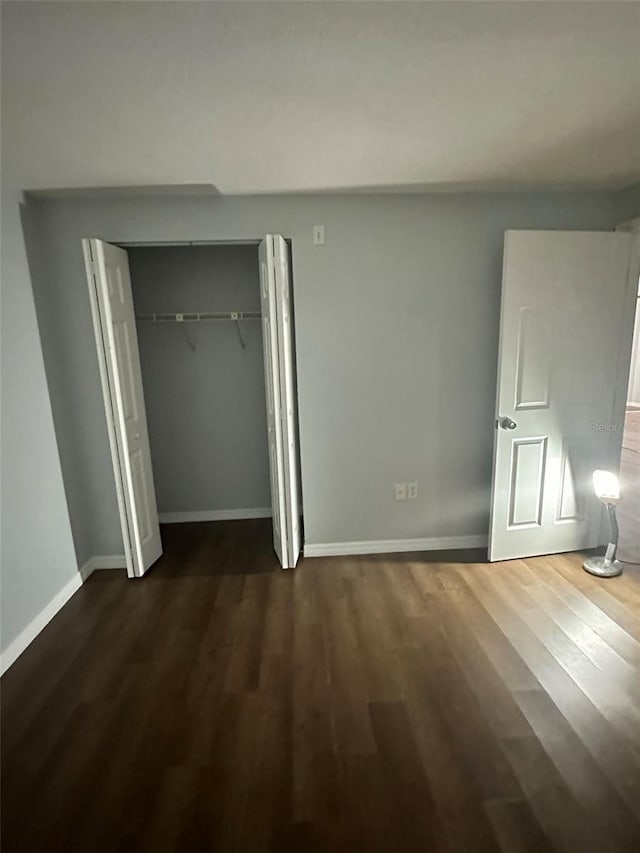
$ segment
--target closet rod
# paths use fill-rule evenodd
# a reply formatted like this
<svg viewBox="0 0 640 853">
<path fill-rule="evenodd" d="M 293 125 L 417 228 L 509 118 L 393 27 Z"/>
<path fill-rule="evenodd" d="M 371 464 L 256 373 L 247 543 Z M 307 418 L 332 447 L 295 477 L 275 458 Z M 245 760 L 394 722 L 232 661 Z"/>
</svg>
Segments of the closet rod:
<svg viewBox="0 0 640 853">
<path fill-rule="evenodd" d="M 196 322 L 220 320 L 229 320 L 234 321 L 252 319 L 261 319 L 262 316 L 260 312 L 191 312 L 189 313 L 178 313 L 174 314 L 166 313 L 157 313 L 142 315 L 138 315 L 135 319 L 139 322 L 151 323 L 190 322 Z"/>
</svg>

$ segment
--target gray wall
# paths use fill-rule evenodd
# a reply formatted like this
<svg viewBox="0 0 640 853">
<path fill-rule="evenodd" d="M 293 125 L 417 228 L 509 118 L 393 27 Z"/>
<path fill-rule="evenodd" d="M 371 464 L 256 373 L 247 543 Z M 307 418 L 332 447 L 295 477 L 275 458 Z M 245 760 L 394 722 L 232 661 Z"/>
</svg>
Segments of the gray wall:
<svg viewBox="0 0 640 853">
<path fill-rule="evenodd" d="M 240 322 L 246 349 L 242 348 L 235 324 L 227 321 L 192 324 L 138 324 L 138 333 L 158 507 L 160 513 L 270 507 L 270 498 L 261 325 L 259 319 Z M 193 312 L 260 311 L 260 299 L 257 245 L 222 246 L 133 248 L 128 251 L 136 314 Z"/>
<path fill-rule="evenodd" d="M 616 224 L 638 217 L 640 217 L 640 184 L 637 184 L 616 194 L 615 199 Z"/>
<path fill-rule="evenodd" d="M 3 650 L 78 572 L 66 503 L 39 338 L 20 215 L 21 193 L 3 184 L 1 230 L 2 235 L 1 274 L 2 287 L 1 342 L 1 375 L 2 397 L 1 422 L 1 548 L 0 552 L 2 597 L 0 642 Z"/>
<path fill-rule="evenodd" d="M 59 434 L 80 429 L 87 440 L 76 448 L 72 439 L 62 439 L 65 482 L 80 557 L 120 551 L 121 545 L 80 245 L 81 236 L 98 236 L 109 241 L 213 240 L 251 239 L 272 231 L 292 238 L 296 316 L 302 475 L 306 542 L 317 543 L 486 533 L 488 520 L 503 232 L 509 228 L 612 229 L 617 215 L 611 194 L 575 193 L 517 194 L 389 195 L 211 198 L 66 199 L 41 201 L 39 222 L 50 275 L 38 301 L 56 327 L 47 356 L 51 373 L 73 367 L 56 386 L 66 385 L 53 406 Z M 394 481 L 419 480 L 418 500 L 394 502 Z M 312 225 L 325 224 L 326 245 L 312 245 Z"/>
</svg>

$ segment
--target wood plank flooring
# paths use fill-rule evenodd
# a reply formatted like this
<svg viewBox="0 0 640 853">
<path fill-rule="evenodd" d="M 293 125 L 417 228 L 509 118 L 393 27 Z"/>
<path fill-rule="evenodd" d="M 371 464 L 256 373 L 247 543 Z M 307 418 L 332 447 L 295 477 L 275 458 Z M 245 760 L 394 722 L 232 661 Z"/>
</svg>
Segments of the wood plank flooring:
<svg viewBox="0 0 640 853">
<path fill-rule="evenodd" d="M 6 853 L 84 853 L 152 851 L 325 851 L 473 853 L 637 853 L 640 849 L 640 569 L 629 568 L 621 578 L 600 581 L 582 572 L 579 554 L 485 565 L 480 554 L 414 555 L 304 560 L 294 572 L 281 572 L 271 554 L 268 520 L 165 527 L 165 556 L 146 579 L 128 582 L 120 572 L 96 572 L 2 679 L 2 850 Z"/>
</svg>

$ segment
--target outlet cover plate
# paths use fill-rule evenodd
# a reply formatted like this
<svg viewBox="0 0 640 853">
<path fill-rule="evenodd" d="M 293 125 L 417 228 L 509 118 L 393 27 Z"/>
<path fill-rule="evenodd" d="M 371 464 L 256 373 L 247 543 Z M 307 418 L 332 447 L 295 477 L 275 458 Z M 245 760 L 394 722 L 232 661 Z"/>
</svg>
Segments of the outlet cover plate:
<svg viewBox="0 0 640 853">
<path fill-rule="evenodd" d="M 407 483 L 395 483 L 395 500 L 407 500 Z"/>
</svg>

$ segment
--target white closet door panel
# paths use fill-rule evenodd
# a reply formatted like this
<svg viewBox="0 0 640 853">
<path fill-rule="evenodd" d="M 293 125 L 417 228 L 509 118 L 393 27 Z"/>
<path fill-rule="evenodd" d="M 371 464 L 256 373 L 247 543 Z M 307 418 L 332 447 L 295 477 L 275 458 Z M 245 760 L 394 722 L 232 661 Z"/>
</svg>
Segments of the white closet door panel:
<svg viewBox="0 0 640 853">
<path fill-rule="evenodd" d="M 127 253 L 118 247 L 93 239 L 83 241 L 103 383 L 103 390 L 112 448 L 112 455 L 123 526 L 128 574 L 133 577 L 141 577 L 162 553 L 140 363 Z"/>
<path fill-rule="evenodd" d="M 281 410 L 281 399 L 275 277 L 273 239 L 268 235 L 260 244 L 259 253 L 265 380 L 266 405 L 270 480 L 272 507 L 273 539 L 274 547 L 282 568 L 289 568 L 289 554 L 287 544 L 285 484 L 282 425 L 280 416 Z"/>
<path fill-rule="evenodd" d="M 301 548 L 301 510 L 299 498 L 297 405 L 295 373 L 292 296 L 289 248 L 284 238 L 279 235 L 274 235 L 274 252 L 280 376 L 281 391 L 285 497 L 287 514 L 287 534 L 289 558 L 289 565 L 294 568 L 297 563 Z"/>
</svg>

